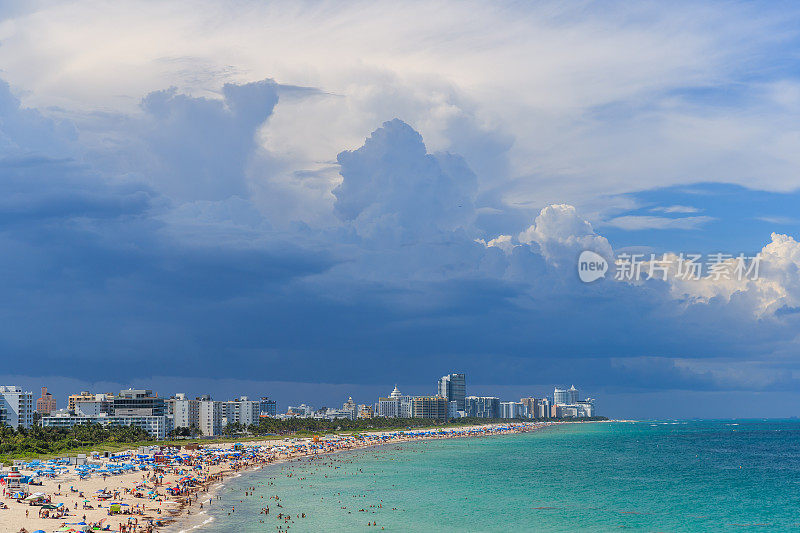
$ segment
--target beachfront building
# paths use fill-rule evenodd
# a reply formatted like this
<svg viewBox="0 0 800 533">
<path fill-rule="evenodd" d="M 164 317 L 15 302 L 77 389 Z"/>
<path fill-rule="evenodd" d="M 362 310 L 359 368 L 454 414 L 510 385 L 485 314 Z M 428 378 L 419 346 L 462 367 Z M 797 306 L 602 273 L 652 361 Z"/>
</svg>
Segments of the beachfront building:
<svg viewBox="0 0 800 533">
<path fill-rule="evenodd" d="M 500 418 L 508 419 L 523 418 L 528 418 L 528 408 L 523 402 L 500 402 Z"/>
<path fill-rule="evenodd" d="M 303 403 L 298 406 L 288 406 L 286 415 L 284 416 L 291 417 L 298 417 L 305 418 L 310 417 L 314 414 L 315 410 L 313 407 Z"/>
<path fill-rule="evenodd" d="M 36 402 L 36 412 L 40 414 L 49 414 L 57 409 L 57 403 L 55 397 L 49 393 L 47 387 L 41 387 L 41 396 Z"/>
<path fill-rule="evenodd" d="M 231 401 L 225 402 L 223 417 L 223 426 L 230 424 L 237 423 L 243 426 L 248 426 L 258 423 L 261 410 L 261 401 L 250 401 L 246 395 Z"/>
<path fill-rule="evenodd" d="M 446 398 L 439 396 L 422 396 L 413 398 L 413 418 L 429 418 L 446 420 L 448 416 L 448 402 Z"/>
<path fill-rule="evenodd" d="M 154 395 L 152 390 L 146 389 L 129 389 L 120 391 L 119 395 L 113 398 L 113 412 L 115 416 L 166 416 L 166 411 L 165 402 L 163 398 L 158 398 L 157 394 Z"/>
<path fill-rule="evenodd" d="M 465 401 L 466 413 L 467 417 L 490 418 L 499 418 L 500 414 L 500 399 L 497 397 L 488 397 L 468 396 Z"/>
<path fill-rule="evenodd" d="M 260 397 L 260 417 L 273 417 L 277 416 L 277 405 L 275 401 L 271 400 L 267 397 Z"/>
<path fill-rule="evenodd" d="M 210 396 L 206 395 L 198 399 L 198 426 L 203 435 L 208 436 L 216 436 L 221 435 L 223 424 L 222 402 L 213 400 Z"/>
<path fill-rule="evenodd" d="M 50 427 L 69 428 L 77 425 L 94 424 L 111 427 L 133 426 L 142 428 L 154 439 L 164 439 L 172 427 L 172 418 L 167 416 L 164 400 L 153 394 L 151 390 L 143 389 L 122 390 L 118 396 L 107 394 L 93 394 L 87 391 L 69 396 L 68 409 L 53 412 L 41 418 L 41 427 Z"/>
<path fill-rule="evenodd" d="M 76 415 L 67 410 L 62 410 L 41 418 L 40 425 L 44 427 L 51 427 L 67 429 L 77 425 L 94 424 L 110 427 L 123 427 L 132 426 L 139 427 L 146 431 L 153 439 L 164 440 L 170 428 L 169 419 L 165 416 L 115 416 L 104 413 L 97 416 L 90 416 Z"/>
<path fill-rule="evenodd" d="M 33 425 L 33 415 L 34 411 L 33 402 L 33 396 L 32 392 L 27 392 L 16 386 L 0 386 L 0 425 L 6 425 L 16 429 L 20 427 L 28 428 Z"/>
<path fill-rule="evenodd" d="M 75 403 L 84 399 L 89 400 L 93 400 L 96 395 L 88 391 L 83 391 L 78 394 L 75 394 L 68 396 L 68 403 L 67 408 L 70 412 L 75 410 Z"/>
<path fill-rule="evenodd" d="M 403 395 L 400 400 L 400 418 L 413 418 L 413 396 L 407 395 Z"/>
<path fill-rule="evenodd" d="M 535 418 L 549 418 L 550 410 L 551 406 L 550 399 L 546 398 L 539 399 Z"/>
<path fill-rule="evenodd" d="M 579 400 L 579 392 L 573 384 L 568 390 L 561 389 L 557 388 L 554 389 L 553 403 L 557 405 L 572 405 L 576 404 Z"/>
<path fill-rule="evenodd" d="M 567 390 L 558 388 L 557 387 L 554 389 L 553 400 L 554 405 L 564 405 L 570 403 L 568 394 Z"/>
<path fill-rule="evenodd" d="M 579 393 L 578 391 L 573 384 L 567 392 L 568 404 L 574 405 L 575 404 L 579 401 Z"/>
<path fill-rule="evenodd" d="M 354 420 L 358 417 L 359 411 L 359 406 L 355 404 L 351 396 L 343 405 L 341 409 L 327 408 L 322 408 L 313 414 L 313 418 L 332 420 L 344 418 Z"/>
<path fill-rule="evenodd" d="M 342 411 L 347 415 L 345 417 L 355 421 L 358 413 L 358 408 L 351 397 L 348 397 L 348 401 L 343 404 Z"/>
<path fill-rule="evenodd" d="M 378 401 L 377 408 L 377 417 L 394 418 L 399 417 L 400 407 L 400 400 L 398 399 L 381 397 Z"/>
<path fill-rule="evenodd" d="M 74 408 L 71 412 L 77 416 L 87 416 L 114 415 L 114 396 L 102 393 L 92 395 L 92 398 L 86 397 L 77 398 L 74 402 Z"/>
<path fill-rule="evenodd" d="M 465 410 L 466 387 L 465 374 L 461 373 L 453 373 L 444 376 L 438 380 L 438 395 L 447 399 L 449 402 L 454 400 L 457 404 L 457 410 L 461 411 Z"/>
<path fill-rule="evenodd" d="M 177 393 L 175 396 L 165 401 L 168 416 L 172 417 L 172 424 L 173 428 L 200 428 L 199 420 L 200 416 L 199 409 L 199 400 L 187 398 L 184 393 Z"/>
<path fill-rule="evenodd" d="M 374 412 L 372 406 L 363 404 L 359 405 L 357 417 L 361 419 L 370 419 L 374 417 Z"/>
<path fill-rule="evenodd" d="M 448 404 L 448 417 L 449 419 L 465 417 L 467 412 L 458 409 L 458 403 L 455 401 L 449 401 Z"/>
<path fill-rule="evenodd" d="M 376 412 L 378 417 L 392 418 L 401 417 L 401 406 L 404 397 L 395 384 L 394 389 L 387 398 L 380 397 L 377 404 L 377 408 Z"/>
<path fill-rule="evenodd" d="M 530 418 L 537 418 L 538 408 L 539 399 L 532 397 L 520 398 L 520 403 L 524 404 L 529 414 Z"/>
<path fill-rule="evenodd" d="M 595 416 L 594 399 L 588 398 L 582 401 L 577 401 L 573 404 L 560 405 L 558 416 L 562 418 L 576 418 L 591 417 Z"/>
<path fill-rule="evenodd" d="M 556 418 L 574 418 L 591 417 L 595 416 L 594 400 L 590 398 L 580 401 L 579 390 L 573 385 L 567 390 L 555 388 L 554 393 L 553 404 L 551 407 L 551 417 Z"/>
<path fill-rule="evenodd" d="M 540 398 L 529 397 L 525 398 L 521 398 L 520 403 L 524 404 L 528 411 L 528 417 L 538 419 L 550 418 L 550 401 L 546 398 Z"/>
</svg>

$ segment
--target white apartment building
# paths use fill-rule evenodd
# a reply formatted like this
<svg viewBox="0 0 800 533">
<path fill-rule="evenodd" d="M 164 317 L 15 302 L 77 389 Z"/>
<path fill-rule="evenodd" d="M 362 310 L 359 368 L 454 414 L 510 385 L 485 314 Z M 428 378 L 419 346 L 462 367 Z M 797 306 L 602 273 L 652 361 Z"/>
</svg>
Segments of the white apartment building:
<svg viewBox="0 0 800 533">
<path fill-rule="evenodd" d="M 114 397 L 106 394 L 95 394 L 92 400 L 84 397 L 75 399 L 74 404 L 74 412 L 76 416 L 84 416 L 88 417 L 97 416 L 104 414 L 108 415 L 112 414 Z"/>
<path fill-rule="evenodd" d="M 52 415 L 42 417 L 40 424 L 44 427 L 53 427 L 67 429 L 77 425 L 92 424 L 98 424 L 109 427 L 118 427 L 133 426 L 143 428 L 153 439 L 164 440 L 170 429 L 168 416 L 113 416 L 103 413 L 95 416 L 71 415 L 67 410 L 55 411 Z"/>
<path fill-rule="evenodd" d="M 500 417 L 505 419 L 522 418 L 528 418 L 529 416 L 528 409 L 526 405 L 520 402 L 500 402 Z"/>
<path fill-rule="evenodd" d="M 216 401 L 210 400 L 202 400 L 198 401 L 198 426 L 204 436 L 216 436 L 221 435 L 223 424 L 223 402 Z"/>
<path fill-rule="evenodd" d="M 15 429 L 21 427 L 28 428 L 33 425 L 33 416 L 34 410 L 33 393 L 29 391 L 23 391 L 19 387 L 13 386 L 0 386 L 0 425 L 7 425 Z"/>
<path fill-rule="evenodd" d="M 188 399 L 184 393 L 178 393 L 174 397 L 165 401 L 167 409 L 167 414 L 172 417 L 172 424 L 174 428 L 185 428 L 200 427 L 199 419 L 200 415 L 199 410 L 200 401 L 196 400 Z"/>
<path fill-rule="evenodd" d="M 250 401 L 246 395 L 231 401 L 225 402 L 224 425 L 235 423 L 239 423 L 243 426 L 247 426 L 259 423 L 261 408 L 261 401 Z"/>
</svg>

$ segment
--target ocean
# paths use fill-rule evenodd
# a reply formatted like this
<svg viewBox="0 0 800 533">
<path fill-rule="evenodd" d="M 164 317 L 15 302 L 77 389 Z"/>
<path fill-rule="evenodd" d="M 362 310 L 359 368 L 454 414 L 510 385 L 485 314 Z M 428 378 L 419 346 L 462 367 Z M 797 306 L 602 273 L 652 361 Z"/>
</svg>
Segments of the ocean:
<svg viewBox="0 0 800 533">
<path fill-rule="evenodd" d="M 676 421 L 561 424 L 528 434 L 419 442 L 373 448 L 270 466 L 228 481 L 206 513 L 214 520 L 198 531 L 230 532 L 297 531 L 571 531 L 775 531 L 800 530 L 800 421 Z M 277 518 L 278 513 L 292 516 L 289 522 Z M 246 489 L 253 486 L 253 495 L 245 496 Z M 269 515 L 259 514 L 268 505 Z"/>
</svg>

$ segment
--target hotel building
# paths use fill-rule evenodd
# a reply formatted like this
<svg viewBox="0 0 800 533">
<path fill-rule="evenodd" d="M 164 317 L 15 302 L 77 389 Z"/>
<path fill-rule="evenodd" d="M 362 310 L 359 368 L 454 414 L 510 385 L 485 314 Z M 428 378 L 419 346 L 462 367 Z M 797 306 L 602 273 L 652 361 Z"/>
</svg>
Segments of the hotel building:
<svg viewBox="0 0 800 533">
<path fill-rule="evenodd" d="M 260 400 L 260 416 L 273 417 L 277 416 L 277 405 L 275 401 L 271 400 L 267 397 L 262 397 Z"/>
<path fill-rule="evenodd" d="M 40 423 L 42 427 L 70 428 L 76 425 L 91 424 L 98 424 L 109 427 L 135 426 L 147 431 L 150 436 L 156 439 L 164 439 L 171 429 L 171 420 L 166 414 L 164 400 L 153 394 L 151 390 L 143 389 L 122 390 L 118 396 L 103 394 L 90 394 L 87 390 L 78 395 L 70 395 L 68 403 L 74 407 L 68 410 L 56 411 L 42 418 Z"/>
<path fill-rule="evenodd" d="M 446 420 L 448 416 L 449 404 L 446 398 L 439 396 L 422 396 L 413 398 L 413 418 L 424 418 L 441 419 Z"/>
<path fill-rule="evenodd" d="M 6 425 L 16 429 L 20 427 L 28 428 L 32 426 L 34 409 L 33 406 L 33 396 L 32 392 L 25 392 L 21 388 L 14 386 L 0 386 L 0 425 Z"/>
<path fill-rule="evenodd" d="M 223 402 L 213 400 L 207 395 L 200 398 L 198 402 L 198 426 L 203 435 L 208 436 L 217 436 L 222 433 L 223 421 L 223 410 L 222 406 Z"/>
<path fill-rule="evenodd" d="M 224 420 L 222 425 L 237 423 L 243 426 L 249 426 L 258 423 L 261 412 L 261 401 L 250 401 L 246 395 L 241 397 L 224 403 L 225 412 L 223 414 Z"/>
<path fill-rule="evenodd" d="M 455 401 L 457 406 L 457 411 L 465 411 L 466 385 L 465 374 L 461 373 L 452 373 L 442 377 L 438 382 L 438 395 L 447 399 L 448 402 Z"/>
<path fill-rule="evenodd" d="M 500 399 L 497 397 L 486 397 L 468 396 L 465 400 L 466 414 L 468 417 L 489 418 L 500 418 Z"/>
<path fill-rule="evenodd" d="M 117 427 L 136 426 L 146 431 L 153 439 L 164 440 L 170 429 L 169 419 L 165 416 L 115 416 L 104 413 L 97 416 L 72 415 L 69 411 L 62 410 L 41 418 L 41 427 L 53 427 L 67 429 L 77 425 L 92 424 L 98 424 L 108 427 Z"/>
<path fill-rule="evenodd" d="M 48 392 L 47 387 L 41 387 L 41 397 L 37 399 L 36 406 L 36 412 L 40 414 L 49 414 L 57 409 L 57 404 L 56 400 L 54 396 Z"/>
<path fill-rule="evenodd" d="M 199 401 L 195 399 L 188 399 L 184 393 L 177 393 L 174 397 L 165 401 L 167 411 L 167 415 L 172 417 L 172 424 L 173 428 L 199 428 Z"/>
</svg>

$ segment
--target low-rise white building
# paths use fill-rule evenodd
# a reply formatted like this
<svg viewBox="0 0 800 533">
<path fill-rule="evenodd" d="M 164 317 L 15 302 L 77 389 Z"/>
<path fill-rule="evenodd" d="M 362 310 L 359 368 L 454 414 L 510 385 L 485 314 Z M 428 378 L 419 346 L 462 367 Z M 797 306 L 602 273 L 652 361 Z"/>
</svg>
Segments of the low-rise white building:
<svg viewBox="0 0 800 533">
<path fill-rule="evenodd" d="M 143 428 L 153 439 L 163 440 L 171 429 L 169 418 L 165 416 L 112 416 L 105 413 L 95 416 L 72 415 L 67 411 L 62 410 L 41 418 L 41 427 L 51 427 L 67 429 L 77 425 L 96 424 L 111 427 L 120 427 L 133 426 Z"/>
</svg>

